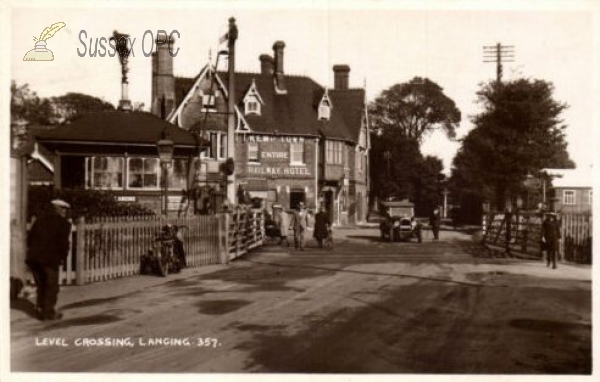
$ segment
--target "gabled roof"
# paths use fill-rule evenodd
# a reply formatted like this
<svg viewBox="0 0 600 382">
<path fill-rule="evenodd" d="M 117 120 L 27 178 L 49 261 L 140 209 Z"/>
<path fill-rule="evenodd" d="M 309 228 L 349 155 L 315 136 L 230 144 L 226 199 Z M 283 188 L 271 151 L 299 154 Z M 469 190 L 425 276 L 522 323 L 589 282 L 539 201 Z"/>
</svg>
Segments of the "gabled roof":
<svg viewBox="0 0 600 382">
<path fill-rule="evenodd" d="M 325 89 L 308 77 L 301 76 L 285 75 L 287 94 L 276 94 L 273 74 L 245 73 L 236 73 L 235 99 L 237 107 L 243 110 L 243 99 L 254 82 L 263 102 L 260 115 L 251 114 L 244 116 L 252 131 L 257 133 L 320 136 L 324 135 L 329 138 L 353 141 L 357 141 L 358 135 L 355 127 L 350 128 L 346 126 L 346 119 L 341 113 L 349 109 L 348 105 L 358 98 L 344 99 L 344 107 L 337 108 L 336 100 L 332 100 L 334 107 L 329 121 L 318 121 L 318 107 L 324 93 Z M 199 77 L 194 78 L 175 78 L 175 91 L 177 106 L 181 103 Z M 227 72 L 218 72 L 217 74 L 225 87 L 227 93 L 228 81 Z M 363 98 L 361 98 L 354 108 L 362 112 Z M 191 103 L 187 106 L 200 109 L 200 105 Z M 353 121 L 357 118 L 351 117 L 348 121 Z"/>
<path fill-rule="evenodd" d="M 140 112 L 110 111 L 112 112 L 100 112 L 84 114 L 70 123 L 61 125 L 52 130 L 38 131 L 34 134 L 38 140 L 45 141 L 76 142 L 82 142 L 112 144 L 153 145 L 160 139 L 164 131 L 168 138 L 174 142 L 176 146 L 182 146 L 197 147 L 196 138 L 190 133 L 150 113 Z M 198 142 L 202 144 L 207 142 Z"/>
<path fill-rule="evenodd" d="M 351 133 L 352 141 L 358 141 L 360 134 L 364 112 L 365 96 L 365 89 L 348 89 L 344 90 L 334 89 L 330 89 L 329 94 L 333 104 L 343 118 L 346 126 Z"/>
</svg>

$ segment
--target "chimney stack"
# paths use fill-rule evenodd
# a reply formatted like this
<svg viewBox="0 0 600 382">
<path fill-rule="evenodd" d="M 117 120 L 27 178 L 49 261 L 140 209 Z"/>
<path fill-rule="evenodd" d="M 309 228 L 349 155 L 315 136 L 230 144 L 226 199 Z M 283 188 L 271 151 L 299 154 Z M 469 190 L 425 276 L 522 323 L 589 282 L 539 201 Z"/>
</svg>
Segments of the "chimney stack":
<svg viewBox="0 0 600 382">
<path fill-rule="evenodd" d="M 151 113 L 160 117 L 165 118 L 171 113 L 175 106 L 175 87 L 173 71 L 173 57 L 171 54 L 175 51 L 174 47 L 175 39 L 163 33 L 159 33 L 156 38 L 157 51 L 152 54 L 152 90 Z"/>
<path fill-rule="evenodd" d="M 347 90 L 349 87 L 349 77 L 350 67 L 347 65 L 333 65 L 334 77 L 334 89 L 339 90 Z"/>
<path fill-rule="evenodd" d="M 283 49 L 285 48 L 285 43 L 282 41 L 276 41 L 273 46 L 274 53 L 275 77 L 275 89 L 278 94 L 283 94 L 287 93 L 284 78 L 284 71 L 283 67 L 284 59 Z"/>
<path fill-rule="evenodd" d="M 267 54 L 263 54 L 259 56 L 259 59 L 261 63 L 261 74 L 266 75 L 273 75 L 274 71 L 274 61 L 272 57 Z"/>
</svg>

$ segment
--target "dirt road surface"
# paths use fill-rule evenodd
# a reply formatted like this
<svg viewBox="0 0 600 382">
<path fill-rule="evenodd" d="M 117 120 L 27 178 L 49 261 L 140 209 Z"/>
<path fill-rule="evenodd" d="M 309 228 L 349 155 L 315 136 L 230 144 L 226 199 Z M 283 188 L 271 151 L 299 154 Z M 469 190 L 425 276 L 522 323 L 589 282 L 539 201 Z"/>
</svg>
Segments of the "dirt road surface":
<svg viewBox="0 0 600 382">
<path fill-rule="evenodd" d="M 557 270 L 548 269 L 542 262 L 490 257 L 471 243 L 469 235 L 444 231 L 439 243 L 426 239 L 424 243 L 382 243 L 376 229 L 337 230 L 334 251 L 311 247 L 303 252 L 273 246 L 264 248 L 228 265 L 188 271 L 165 278 L 142 276 L 79 287 L 63 287 L 58 303 L 65 316 L 61 321 L 41 322 L 29 316 L 23 304 L 11 308 L 11 371 L 157 372 L 366 373 L 585 374 L 591 373 L 591 267 L 561 264 Z"/>
</svg>

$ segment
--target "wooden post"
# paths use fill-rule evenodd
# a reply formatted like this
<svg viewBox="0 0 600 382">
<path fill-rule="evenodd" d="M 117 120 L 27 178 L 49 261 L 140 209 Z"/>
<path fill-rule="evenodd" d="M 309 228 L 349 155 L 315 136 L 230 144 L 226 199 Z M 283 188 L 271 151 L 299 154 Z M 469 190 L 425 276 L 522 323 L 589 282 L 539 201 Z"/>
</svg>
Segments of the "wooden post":
<svg viewBox="0 0 600 382">
<path fill-rule="evenodd" d="M 76 236 L 77 240 L 76 247 L 76 285 L 84 285 L 86 280 L 85 259 L 85 255 L 84 251 L 85 245 L 85 221 L 84 217 L 80 217 L 77 222 L 76 229 Z"/>
<path fill-rule="evenodd" d="M 224 264 L 228 264 L 229 262 L 229 255 L 230 247 L 229 243 L 230 227 L 230 214 L 226 212 L 224 214 Z"/>
<path fill-rule="evenodd" d="M 506 222 L 505 227 L 506 228 L 505 235 L 505 253 L 509 255 L 510 255 L 511 251 L 510 249 L 511 231 L 511 221 L 512 213 L 508 211 L 505 214 L 505 218 Z"/>
</svg>

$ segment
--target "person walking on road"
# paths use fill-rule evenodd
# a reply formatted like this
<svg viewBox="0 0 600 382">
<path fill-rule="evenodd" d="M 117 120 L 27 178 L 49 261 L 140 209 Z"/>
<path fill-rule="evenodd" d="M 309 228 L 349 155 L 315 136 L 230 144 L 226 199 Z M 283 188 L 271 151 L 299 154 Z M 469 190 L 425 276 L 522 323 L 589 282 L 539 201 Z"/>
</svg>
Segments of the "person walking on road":
<svg viewBox="0 0 600 382">
<path fill-rule="evenodd" d="M 324 206 L 322 204 L 315 216 L 314 229 L 313 237 L 318 241 L 319 248 L 323 248 L 323 240 L 327 239 L 329 233 L 329 229 L 331 226 L 331 222 L 329 218 L 329 214 L 325 210 Z"/>
<path fill-rule="evenodd" d="M 279 232 L 279 245 L 282 245 L 284 240 L 289 248 L 290 243 L 288 239 L 289 221 L 288 212 L 284 211 L 281 205 L 273 205 L 273 220 L 275 223 Z"/>
<path fill-rule="evenodd" d="M 560 237 L 560 230 L 558 222 L 555 213 L 547 213 L 544 221 L 542 224 L 542 248 L 546 250 L 547 266 L 556 269 L 557 267 L 556 263 Z"/>
<path fill-rule="evenodd" d="M 294 232 L 294 240 L 295 248 L 299 249 L 300 251 L 304 251 L 304 243 L 305 239 L 304 236 L 309 224 L 308 218 L 308 214 L 306 210 L 303 202 L 299 202 L 297 208 L 294 212 L 293 216 L 292 225 Z"/>
<path fill-rule="evenodd" d="M 439 241 L 439 234 L 441 223 L 441 218 L 439 208 L 435 208 L 432 213 L 430 217 L 430 226 L 432 230 L 434 236 L 433 240 L 437 241 L 438 239 Z"/>
<path fill-rule="evenodd" d="M 51 202 L 53 209 L 46 214 L 35 220 L 27 238 L 28 250 L 26 257 L 26 263 L 31 270 L 36 284 L 37 292 L 37 312 L 41 320 L 54 320 L 62 318 L 62 314 L 55 311 L 59 289 L 59 265 L 67 258 L 69 246 L 69 238 L 71 231 L 71 224 L 66 217 L 70 205 L 62 200 L 56 199 Z"/>
</svg>

